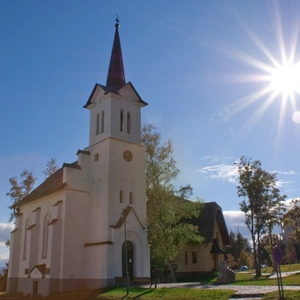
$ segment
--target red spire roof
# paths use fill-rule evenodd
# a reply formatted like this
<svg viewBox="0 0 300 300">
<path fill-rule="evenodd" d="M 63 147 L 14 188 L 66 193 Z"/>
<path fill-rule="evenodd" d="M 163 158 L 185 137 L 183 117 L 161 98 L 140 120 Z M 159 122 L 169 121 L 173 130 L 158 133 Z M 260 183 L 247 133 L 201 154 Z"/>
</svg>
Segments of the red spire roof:
<svg viewBox="0 0 300 300">
<path fill-rule="evenodd" d="M 119 21 L 117 17 L 115 27 L 116 27 L 114 39 L 111 56 L 109 67 L 106 84 L 106 88 L 109 90 L 113 90 L 117 91 L 118 90 L 123 86 L 125 85 L 125 76 L 123 62 L 121 47 L 118 29 L 119 27 Z"/>
</svg>

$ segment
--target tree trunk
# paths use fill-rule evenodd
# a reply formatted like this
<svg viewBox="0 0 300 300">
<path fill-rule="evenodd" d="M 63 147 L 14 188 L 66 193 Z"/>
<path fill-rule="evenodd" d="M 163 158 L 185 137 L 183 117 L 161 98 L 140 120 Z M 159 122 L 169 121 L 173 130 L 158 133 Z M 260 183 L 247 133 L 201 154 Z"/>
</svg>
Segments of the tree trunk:
<svg viewBox="0 0 300 300">
<path fill-rule="evenodd" d="M 169 258 L 168 260 L 168 266 L 170 270 L 172 282 L 175 283 L 173 282 L 177 282 L 175 273 L 171 262 Z"/>
<path fill-rule="evenodd" d="M 261 253 L 260 252 L 256 253 L 257 255 L 257 261 L 256 272 L 256 276 L 257 278 L 261 277 L 261 258 L 260 260 Z M 257 247 L 258 251 L 261 251 L 260 243 L 259 238 L 258 236 Z"/>
</svg>

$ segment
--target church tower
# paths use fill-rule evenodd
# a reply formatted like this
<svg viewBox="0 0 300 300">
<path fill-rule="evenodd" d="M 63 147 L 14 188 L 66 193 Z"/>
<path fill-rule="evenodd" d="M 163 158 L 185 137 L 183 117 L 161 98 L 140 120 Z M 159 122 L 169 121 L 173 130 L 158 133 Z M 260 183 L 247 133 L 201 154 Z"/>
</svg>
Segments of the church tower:
<svg viewBox="0 0 300 300">
<path fill-rule="evenodd" d="M 85 160 L 88 153 L 90 163 L 89 169 L 91 204 L 89 215 L 89 225 L 88 244 L 103 243 L 97 247 L 87 247 L 87 259 L 97 256 L 101 250 L 109 263 L 103 271 L 103 278 L 108 278 L 125 275 L 124 246 L 124 223 L 126 219 L 127 233 L 127 246 L 130 248 L 128 262 L 130 276 L 150 276 L 149 253 L 146 228 L 147 224 L 145 184 L 145 151 L 141 143 L 141 108 L 147 105 L 141 98 L 131 83 L 125 81 L 125 76 L 119 32 L 119 20 L 117 19 L 113 44 L 107 77 L 106 85 L 96 84 L 85 106 L 90 112 L 89 146 L 78 156 Z M 89 264 L 91 276 L 99 270 L 94 262 Z"/>
</svg>

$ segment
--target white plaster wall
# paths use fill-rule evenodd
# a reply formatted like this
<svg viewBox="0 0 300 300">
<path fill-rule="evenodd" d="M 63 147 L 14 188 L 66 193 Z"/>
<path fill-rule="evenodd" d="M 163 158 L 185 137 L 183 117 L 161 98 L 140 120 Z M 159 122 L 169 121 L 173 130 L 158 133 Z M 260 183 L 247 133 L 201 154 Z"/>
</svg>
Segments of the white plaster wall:
<svg viewBox="0 0 300 300">
<path fill-rule="evenodd" d="M 140 145 L 120 141 L 116 139 L 110 139 L 110 151 L 109 164 L 110 168 L 109 179 L 109 218 L 112 224 L 115 224 L 121 215 L 123 209 L 129 205 L 129 192 L 130 182 L 134 182 L 134 189 L 133 193 L 134 197 L 134 202 L 132 206 L 135 210 L 144 227 L 146 227 L 146 206 L 145 183 L 145 165 L 144 148 Z M 133 155 L 133 160 L 130 162 L 126 162 L 123 158 L 123 152 L 126 150 L 130 150 Z M 120 203 L 119 198 L 119 192 L 121 188 L 121 183 L 125 182 L 124 199 L 124 203 Z"/>
<path fill-rule="evenodd" d="M 25 274 L 25 269 L 33 268 L 32 263 L 33 265 L 46 263 L 48 266 L 51 258 L 51 254 L 48 250 L 48 255 L 46 259 L 42 259 L 41 254 L 42 248 L 42 244 L 43 224 L 44 216 L 48 213 L 52 214 L 54 210 L 54 218 L 55 216 L 55 208 L 53 208 L 53 205 L 64 198 L 64 194 L 63 190 L 57 192 L 38 199 L 32 201 L 20 206 L 20 212 L 22 216 L 18 221 L 18 230 L 21 230 L 17 241 L 13 240 L 12 248 L 16 251 L 15 245 L 21 245 L 17 248 L 19 252 L 18 260 L 14 260 L 11 264 L 11 268 L 15 269 L 18 268 L 18 277 L 25 277 L 29 276 Z M 34 224 L 38 225 L 39 223 L 40 228 L 38 231 L 38 235 L 33 237 L 35 240 L 38 239 L 37 245 L 38 249 L 34 249 L 36 260 L 29 265 L 29 254 L 32 249 L 30 248 L 34 243 L 31 234 L 32 230 L 27 230 L 26 230 L 26 223 L 29 219 L 32 225 Z M 25 235 L 26 231 L 27 231 L 27 251 L 26 258 L 27 259 L 23 260 L 24 243 Z M 35 210 L 40 207 L 40 211 L 38 215 Z M 49 240 L 48 245 L 51 243 L 51 235 Z M 36 219 L 39 214 L 39 220 Z"/>
<path fill-rule="evenodd" d="M 108 259 L 109 252 L 110 253 L 111 253 L 114 246 L 112 245 L 97 245 L 93 246 L 90 246 L 86 247 L 86 278 L 93 279 L 104 279 L 109 278 L 107 272 L 108 269 L 112 269 L 111 265 L 112 261 Z"/>
<path fill-rule="evenodd" d="M 62 269 L 61 276 L 63 278 L 83 278 L 85 275 L 85 250 L 84 245 L 86 240 L 88 214 L 89 194 L 71 190 L 67 190 L 66 195 L 64 215 L 64 236 L 62 237 L 63 243 L 63 250 L 62 254 L 63 260 L 61 265 Z"/>
<path fill-rule="evenodd" d="M 119 92 L 119 94 L 113 93 L 109 93 L 105 94 L 101 87 L 97 87 L 96 92 L 91 100 L 92 104 L 88 108 L 90 111 L 90 146 L 109 137 L 114 137 L 136 143 L 141 143 L 141 115 L 140 110 L 142 106 L 138 101 L 137 95 L 133 90 L 130 85 L 125 85 Z M 104 132 L 96 135 L 97 119 L 97 114 L 101 114 L 102 110 L 105 112 L 104 125 Z M 131 133 L 127 135 L 127 125 L 126 127 L 127 112 L 130 112 L 131 118 Z M 124 128 L 123 132 L 120 132 L 120 112 L 122 109 L 124 113 Z"/>
</svg>

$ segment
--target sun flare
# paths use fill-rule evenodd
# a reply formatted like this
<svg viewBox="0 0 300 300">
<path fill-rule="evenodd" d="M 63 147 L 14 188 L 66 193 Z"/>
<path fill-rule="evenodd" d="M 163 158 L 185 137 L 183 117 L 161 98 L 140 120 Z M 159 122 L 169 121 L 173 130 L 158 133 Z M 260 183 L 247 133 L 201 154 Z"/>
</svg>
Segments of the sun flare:
<svg viewBox="0 0 300 300">
<path fill-rule="evenodd" d="M 278 66 L 271 71 L 270 81 L 269 88 L 277 93 L 277 94 L 282 93 L 286 95 L 292 96 L 295 93 L 299 93 L 300 89 L 300 62 L 299 62 L 295 64 L 292 62 L 288 62 L 286 63 Z"/>
<path fill-rule="evenodd" d="M 277 128 L 276 140 L 280 138 L 280 133 L 284 132 L 284 128 L 288 121 L 292 121 L 295 124 L 300 124 L 300 23 L 296 26 L 291 26 L 292 22 L 283 24 L 280 14 L 279 4 L 277 3 L 270 11 L 275 37 L 274 42 L 270 39 L 265 40 L 260 37 L 258 32 L 255 32 L 253 28 L 245 22 L 239 14 L 234 14 L 248 37 L 253 46 L 256 46 L 258 52 L 251 52 L 245 51 L 241 48 L 226 44 L 215 48 L 221 51 L 239 63 L 242 63 L 241 69 L 246 66 L 246 72 L 238 72 L 231 77 L 227 76 L 225 80 L 229 79 L 230 84 L 243 84 L 248 83 L 253 84 L 253 89 L 227 107 L 231 115 L 238 113 L 251 106 L 254 107 L 254 111 L 244 123 L 243 130 L 246 132 L 256 125 L 258 121 L 262 119 L 267 111 L 273 110 L 274 114 L 274 124 Z"/>
</svg>

